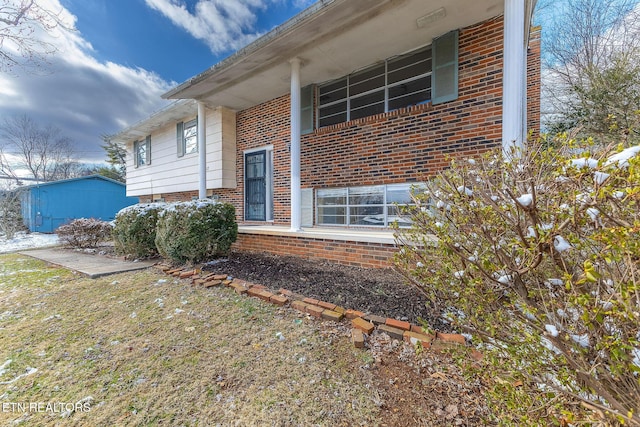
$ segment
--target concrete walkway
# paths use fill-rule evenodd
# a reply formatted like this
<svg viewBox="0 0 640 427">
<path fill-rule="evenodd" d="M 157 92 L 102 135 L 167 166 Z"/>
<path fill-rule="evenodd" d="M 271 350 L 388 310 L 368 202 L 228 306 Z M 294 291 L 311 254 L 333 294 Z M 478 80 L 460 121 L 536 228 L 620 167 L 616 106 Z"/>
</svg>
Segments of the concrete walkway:
<svg viewBox="0 0 640 427">
<path fill-rule="evenodd" d="M 57 248 L 48 248 L 46 249 L 38 249 L 19 252 L 20 254 L 31 257 L 72 270 L 73 270 L 93 278 L 119 273 L 144 269 L 155 264 L 158 261 L 139 261 L 135 262 L 129 261 L 97 255 L 86 254 L 67 249 Z"/>
</svg>

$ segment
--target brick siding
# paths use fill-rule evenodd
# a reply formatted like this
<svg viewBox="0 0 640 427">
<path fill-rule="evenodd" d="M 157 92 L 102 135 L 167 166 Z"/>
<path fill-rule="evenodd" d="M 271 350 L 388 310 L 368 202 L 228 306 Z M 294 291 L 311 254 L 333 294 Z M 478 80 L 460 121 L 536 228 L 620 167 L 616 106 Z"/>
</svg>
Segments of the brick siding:
<svg viewBox="0 0 640 427">
<path fill-rule="evenodd" d="M 503 43 L 503 17 L 499 17 L 459 30 L 459 95 L 456 100 L 435 106 L 428 103 L 321 128 L 301 137 L 301 188 L 322 188 L 414 182 L 427 178 L 448 165 L 447 156 L 466 157 L 475 156 L 501 144 Z M 273 224 L 287 225 L 290 220 L 290 209 L 289 94 L 280 97 L 239 112 L 236 117 L 237 137 L 236 173 L 238 185 L 236 189 L 213 190 L 220 200 L 235 205 L 238 222 L 244 222 L 244 151 L 273 145 Z M 236 248 L 302 255 L 312 254 L 348 264 L 383 265 L 392 251 L 392 246 L 381 249 L 386 254 L 365 255 L 371 245 L 301 239 L 247 235 L 240 235 Z M 539 132 L 540 110 L 540 28 L 533 28 L 529 46 L 527 71 L 528 75 L 527 96 L 528 128 L 535 137 Z M 189 200 L 198 192 L 162 194 L 166 201 Z M 148 196 L 139 199 L 152 199 Z"/>
</svg>

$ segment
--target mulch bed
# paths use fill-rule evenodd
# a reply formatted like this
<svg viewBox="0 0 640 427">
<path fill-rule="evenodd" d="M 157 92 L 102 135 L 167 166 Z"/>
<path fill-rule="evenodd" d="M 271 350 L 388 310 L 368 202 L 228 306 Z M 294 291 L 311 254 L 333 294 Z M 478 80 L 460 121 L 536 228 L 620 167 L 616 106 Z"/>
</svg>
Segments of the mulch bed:
<svg viewBox="0 0 640 427">
<path fill-rule="evenodd" d="M 284 288 L 305 296 L 333 303 L 344 307 L 382 316 L 404 320 L 419 324 L 422 318 L 432 328 L 442 331 L 448 331 L 448 325 L 440 321 L 432 311 L 429 302 L 421 292 L 414 287 L 406 284 L 406 280 L 398 273 L 392 269 L 370 269 L 346 266 L 322 260 L 310 260 L 288 256 L 278 256 L 260 253 L 234 252 L 228 258 L 214 261 L 205 265 L 204 270 L 228 275 L 264 286 L 275 291 Z"/>
</svg>

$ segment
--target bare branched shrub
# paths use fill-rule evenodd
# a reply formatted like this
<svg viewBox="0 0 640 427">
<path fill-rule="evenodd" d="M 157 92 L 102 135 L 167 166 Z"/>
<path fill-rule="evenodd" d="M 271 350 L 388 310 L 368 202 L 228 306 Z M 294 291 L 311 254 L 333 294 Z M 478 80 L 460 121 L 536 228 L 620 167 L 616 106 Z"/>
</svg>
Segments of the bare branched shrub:
<svg viewBox="0 0 640 427">
<path fill-rule="evenodd" d="M 398 231 L 398 242 L 402 247 L 395 261 L 404 275 L 430 297 L 444 318 L 471 335 L 472 342 L 483 350 L 486 376 L 493 386 L 491 396 L 495 420 L 505 425 L 546 425 L 588 422 L 640 425 L 640 146 L 592 149 L 588 141 L 579 143 L 566 139 L 553 144 L 530 144 L 514 161 L 504 161 L 501 153 L 451 163 L 452 167 L 413 194 L 417 209 L 411 209 L 413 227 Z"/>
<path fill-rule="evenodd" d="M 2 235 L 8 240 L 12 239 L 17 232 L 25 229 L 21 213 L 20 194 L 20 190 L 0 190 L 0 235 Z"/>
<path fill-rule="evenodd" d="M 112 226 L 107 222 L 92 218 L 80 218 L 72 221 L 59 227 L 55 231 L 59 238 L 60 242 L 66 246 L 70 246 L 74 248 L 94 248 L 100 243 L 110 239 L 111 238 Z"/>
</svg>

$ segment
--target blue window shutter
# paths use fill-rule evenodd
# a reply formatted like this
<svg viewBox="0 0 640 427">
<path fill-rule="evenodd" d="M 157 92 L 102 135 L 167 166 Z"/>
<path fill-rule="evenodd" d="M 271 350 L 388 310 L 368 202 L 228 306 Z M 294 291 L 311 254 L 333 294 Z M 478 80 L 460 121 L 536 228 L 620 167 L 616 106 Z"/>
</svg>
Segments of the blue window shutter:
<svg viewBox="0 0 640 427">
<path fill-rule="evenodd" d="M 177 156 L 180 157 L 184 156 L 184 123 L 182 122 L 178 122 L 176 127 L 177 131 L 176 133 L 177 135 Z"/>
<path fill-rule="evenodd" d="M 151 163 L 151 135 L 147 136 L 145 140 L 146 150 L 146 163 L 144 164 L 150 165 Z"/>
<path fill-rule="evenodd" d="M 313 110 L 314 90 L 315 89 L 314 85 L 309 85 L 301 88 L 301 110 L 300 114 L 301 124 L 301 133 L 302 135 L 310 133 L 314 130 L 313 116 L 314 108 Z"/>
<path fill-rule="evenodd" d="M 457 99 L 458 95 L 458 29 L 445 34 L 433 40 L 432 49 L 433 59 L 432 82 L 432 104 L 439 104 Z"/>
</svg>

